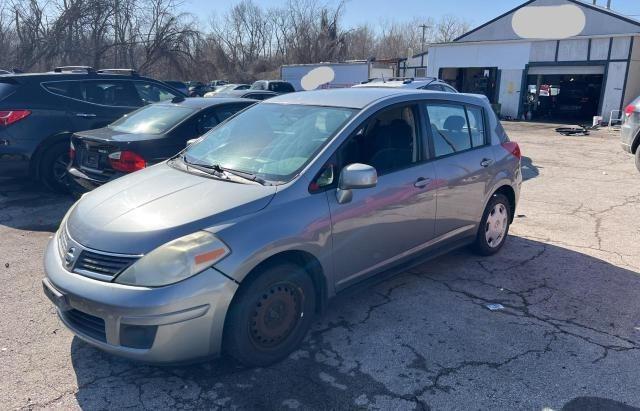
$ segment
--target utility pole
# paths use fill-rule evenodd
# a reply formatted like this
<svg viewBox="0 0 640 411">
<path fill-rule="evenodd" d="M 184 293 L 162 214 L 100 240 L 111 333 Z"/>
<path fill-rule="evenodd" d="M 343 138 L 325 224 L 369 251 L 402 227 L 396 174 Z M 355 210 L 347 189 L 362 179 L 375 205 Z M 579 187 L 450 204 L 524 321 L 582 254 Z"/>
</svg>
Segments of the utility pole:
<svg viewBox="0 0 640 411">
<path fill-rule="evenodd" d="M 425 50 L 425 35 L 426 29 L 432 27 L 425 24 L 423 24 L 418 27 L 422 28 L 422 35 L 421 48 L 421 52 L 424 52 Z"/>
</svg>

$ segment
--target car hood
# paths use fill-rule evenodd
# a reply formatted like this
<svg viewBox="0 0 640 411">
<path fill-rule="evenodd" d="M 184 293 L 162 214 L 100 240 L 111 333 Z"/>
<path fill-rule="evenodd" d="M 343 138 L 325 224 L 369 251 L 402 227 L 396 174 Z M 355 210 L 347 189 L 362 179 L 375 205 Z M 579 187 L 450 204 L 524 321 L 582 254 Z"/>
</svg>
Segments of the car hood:
<svg viewBox="0 0 640 411">
<path fill-rule="evenodd" d="M 102 251 L 126 254 L 144 254 L 169 241 L 205 228 L 259 211 L 267 206 L 276 192 L 276 186 L 267 186 L 229 182 L 187 173 L 170 167 L 165 162 L 123 177 L 102 186 L 82 197 L 74 207 L 67 220 L 67 229 L 73 239 L 86 247 Z"/>
</svg>

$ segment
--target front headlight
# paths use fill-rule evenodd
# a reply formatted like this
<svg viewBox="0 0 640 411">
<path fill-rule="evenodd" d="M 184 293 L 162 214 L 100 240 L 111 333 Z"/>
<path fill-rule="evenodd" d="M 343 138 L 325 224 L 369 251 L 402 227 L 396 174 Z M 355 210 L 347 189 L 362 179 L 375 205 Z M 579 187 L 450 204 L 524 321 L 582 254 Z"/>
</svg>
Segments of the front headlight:
<svg viewBox="0 0 640 411">
<path fill-rule="evenodd" d="M 212 266 L 230 253 L 229 249 L 224 243 L 211 233 L 204 231 L 199 231 L 169 242 L 157 248 L 137 261 L 116 278 L 116 282 L 122 284 L 154 287 L 172 284 L 193 276 Z"/>
</svg>

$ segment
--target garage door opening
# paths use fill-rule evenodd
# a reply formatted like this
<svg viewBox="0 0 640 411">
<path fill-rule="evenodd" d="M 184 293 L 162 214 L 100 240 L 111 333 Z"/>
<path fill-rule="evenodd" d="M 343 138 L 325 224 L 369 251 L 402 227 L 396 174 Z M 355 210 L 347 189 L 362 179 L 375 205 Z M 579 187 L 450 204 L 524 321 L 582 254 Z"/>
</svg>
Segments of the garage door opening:
<svg viewBox="0 0 640 411">
<path fill-rule="evenodd" d="M 529 72 L 524 112 L 527 119 L 542 121 L 591 123 L 594 116 L 599 115 L 599 108 L 604 74 L 538 74 Z"/>
<path fill-rule="evenodd" d="M 488 67 L 484 68 L 441 68 L 439 72 L 439 78 L 453 86 L 460 92 L 467 93 L 482 94 L 486 96 L 492 104 L 497 102 L 497 85 L 498 69 L 495 67 Z"/>
</svg>

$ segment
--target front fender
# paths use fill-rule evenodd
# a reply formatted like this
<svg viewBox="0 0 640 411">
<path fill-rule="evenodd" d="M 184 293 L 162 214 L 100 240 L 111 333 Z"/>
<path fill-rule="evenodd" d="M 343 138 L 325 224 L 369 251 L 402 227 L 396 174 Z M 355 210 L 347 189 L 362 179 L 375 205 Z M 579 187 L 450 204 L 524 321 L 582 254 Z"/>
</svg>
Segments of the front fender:
<svg viewBox="0 0 640 411">
<path fill-rule="evenodd" d="M 320 193 L 312 195 L 307 194 L 295 199 L 283 200 L 278 193 L 270 205 L 260 212 L 245 217 L 235 222 L 220 227 L 212 227 L 207 230 L 213 232 L 229 246 L 232 253 L 214 267 L 240 284 L 250 272 L 262 262 L 281 253 L 293 251 L 300 251 L 310 254 L 319 262 L 326 279 L 328 295 L 333 295 L 333 264 L 331 258 L 331 221 L 326 193 Z"/>
</svg>

